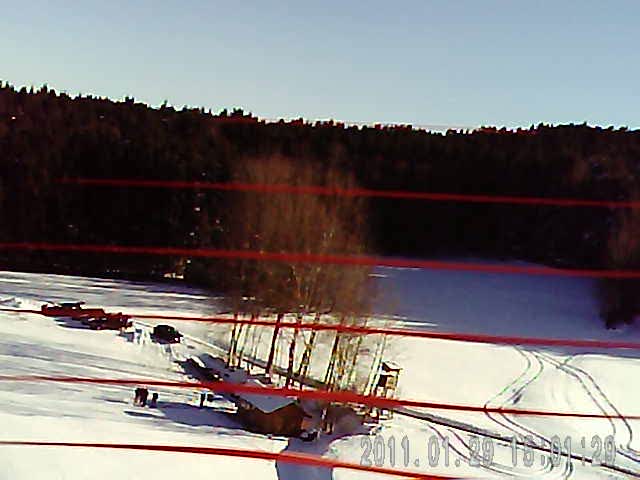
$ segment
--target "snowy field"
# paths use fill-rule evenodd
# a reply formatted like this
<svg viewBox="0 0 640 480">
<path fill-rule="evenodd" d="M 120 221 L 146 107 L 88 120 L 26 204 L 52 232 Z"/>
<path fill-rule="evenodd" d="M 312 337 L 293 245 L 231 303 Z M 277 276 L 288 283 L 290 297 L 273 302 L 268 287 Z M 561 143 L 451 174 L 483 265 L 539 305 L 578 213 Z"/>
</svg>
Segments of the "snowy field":
<svg viewBox="0 0 640 480">
<path fill-rule="evenodd" d="M 275 452 L 308 452 L 360 464 L 367 440 L 385 439 L 385 458 L 379 463 L 392 468 L 389 442 L 395 439 L 395 467 L 418 472 L 473 478 L 621 478 L 640 477 L 640 421 L 625 419 L 587 419 L 502 415 L 441 410 L 406 411 L 385 422 L 368 436 L 325 437 L 314 443 L 248 433 L 228 413 L 230 404 L 219 397 L 206 409 L 197 409 L 199 392 L 182 389 L 160 389 L 157 409 L 132 406 L 132 387 L 68 384 L 3 382 L 0 387 L 0 442 L 13 440 L 162 444 L 260 449 Z M 599 350 L 517 347 L 422 339 L 394 338 L 389 344 L 387 357 L 402 365 L 399 392 L 400 398 L 468 405 L 588 413 L 640 415 L 640 387 L 635 380 L 640 372 L 640 352 L 628 350 Z M 581 279 L 395 269 L 378 269 L 377 278 L 383 293 L 375 307 L 380 317 L 428 330 L 560 338 L 640 341 L 640 327 L 608 332 L 601 325 L 592 281 Z M 183 372 L 157 344 L 137 345 L 115 332 L 95 332 L 81 328 L 78 322 L 32 315 L 0 313 L 0 357 L 3 375 L 36 375 L 187 380 Z M 136 452 L 69 448 L 0 446 L 0 479 L 168 479 L 183 478 L 338 479 L 369 478 L 374 476 L 340 469 L 316 469 L 275 462 L 178 453 Z M 220 299 L 211 299 L 200 290 L 170 285 L 0 271 L 0 298 L 6 307 L 37 308 L 45 301 L 84 300 L 88 306 L 99 306 L 111 311 L 188 315 L 211 315 L 225 310 Z M 617 452 L 614 469 L 592 466 L 577 460 L 542 465 L 543 453 L 536 449 L 532 466 L 524 465 L 522 449 L 514 467 L 511 446 L 497 440 L 514 434 L 531 436 L 542 447 L 556 434 L 564 444 L 570 436 L 573 453 L 591 458 L 597 447 L 591 447 L 592 436 L 614 436 Z M 467 466 L 471 451 L 477 449 L 470 432 L 481 430 L 493 436 L 493 465 Z M 174 322 L 179 330 L 210 344 L 220 339 L 220 329 L 201 323 Z M 432 467 L 428 461 L 428 444 L 438 440 L 441 454 Z M 449 444 L 448 466 L 445 465 L 443 441 Z M 187 342 L 187 347 L 196 352 L 200 344 Z M 406 436 L 408 450 L 400 446 Z M 587 448 L 579 446 L 584 436 Z"/>
</svg>

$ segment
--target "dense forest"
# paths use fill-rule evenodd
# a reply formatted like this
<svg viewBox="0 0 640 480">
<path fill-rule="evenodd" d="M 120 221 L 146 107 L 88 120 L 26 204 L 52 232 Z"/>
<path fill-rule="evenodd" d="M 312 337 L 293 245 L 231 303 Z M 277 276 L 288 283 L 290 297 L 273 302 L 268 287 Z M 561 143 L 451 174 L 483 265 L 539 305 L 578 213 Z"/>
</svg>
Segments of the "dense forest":
<svg viewBox="0 0 640 480">
<path fill-rule="evenodd" d="M 540 125 L 513 131 L 484 128 L 469 132 L 432 133 L 405 127 L 350 127 L 334 122 L 264 122 L 238 109 L 214 114 L 201 109 L 152 108 L 127 97 L 123 103 L 89 96 L 71 97 L 46 88 L 19 90 L 0 82 L 0 241 L 192 247 L 225 247 L 225 215 L 236 195 L 218 191 L 84 186 L 61 183 L 60 179 L 87 178 L 227 182 L 239 165 L 276 155 L 324 168 L 337 167 L 350 174 L 363 188 L 470 194 L 578 198 L 600 200 L 634 200 L 640 196 L 637 179 L 640 169 L 640 131 L 575 125 L 557 126 Z M 371 252 L 375 254 L 424 257 L 472 255 L 500 259 L 518 258 L 558 266 L 580 268 L 632 268 L 640 266 L 638 211 L 590 207 L 529 206 L 372 199 L 368 211 Z M 98 255 L 36 251 L 0 251 L 1 268 L 6 268 L 150 278 L 169 272 L 184 273 L 187 280 L 216 283 L 196 259 L 124 255 Z M 636 280 L 602 281 L 603 313 L 610 324 L 631 319 L 638 306 Z"/>
</svg>

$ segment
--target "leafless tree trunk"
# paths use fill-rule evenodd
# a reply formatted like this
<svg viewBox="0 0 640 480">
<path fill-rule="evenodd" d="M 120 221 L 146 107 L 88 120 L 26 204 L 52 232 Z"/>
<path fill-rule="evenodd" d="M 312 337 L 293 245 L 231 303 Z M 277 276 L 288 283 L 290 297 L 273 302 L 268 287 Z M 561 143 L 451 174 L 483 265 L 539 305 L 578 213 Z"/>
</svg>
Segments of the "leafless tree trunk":
<svg viewBox="0 0 640 480">
<path fill-rule="evenodd" d="M 234 359 L 237 342 L 237 338 L 239 334 L 238 330 L 240 326 L 238 323 L 234 323 L 231 331 L 231 335 L 228 352 L 227 363 L 226 367 L 232 367 L 234 363 Z M 237 312 L 234 312 L 233 317 L 235 322 L 238 320 L 238 316 Z"/>
<path fill-rule="evenodd" d="M 354 381 L 356 370 L 357 361 L 362 343 L 363 339 L 363 335 L 358 335 L 357 338 L 355 348 L 353 352 L 352 352 L 350 365 L 346 369 L 346 381 L 347 385 L 352 385 Z"/>
<path fill-rule="evenodd" d="M 369 374 L 369 377 L 363 393 L 366 394 L 371 394 L 375 388 L 378 381 L 379 374 L 387 343 L 387 336 L 383 334 L 381 340 L 376 343 L 376 350 L 372 362 Z"/>
<path fill-rule="evenodd" d="M 275 326 L 274 327 L 274 331 L 272 337 L 269 355 L 265 369 L 268 375 L 270 374 L 272 369 L 276 349 L 277 345 L 278 336 L 280 331 L 280 325 L 282 321 L 283 315 L 282 313 L 278 313 Z"/>
<path fill-rule="evenodd" d="M 288 364 L 286 378 L 285 387 L 289 387 L 292 381 L 293 377 L 294 364 L 295 360 L 296 345 L 298 334 L 298 329 L 293 329 L 292 339 L 290 342 L 288 356 Z M 301 315 L 297 318 L 301 319 Z"/>
<path fill-rule="evenodd" d="M 247 345 L 249 341 L 251 334 L 252 324 L 246 324 L 244 331 L 244 338 L 239 351 L 237 355 L 238 359 L 238 366 L 241 367 Z M 256 315 L 252 313 L 251 318 L 251 323 L 256 319 Z M 239 341 L 239 335 L 238 337 L 238 343 Z M 253 329 L 255 330 L 255 326 Z"/>
<path fill-rule="evenodd" d="M 311 358 L 311 354 L 314 348 L 317 335 L 317 330 L 311 331 L 309 341 L 305 343 L 305 349 L 302 356 L 297 375 L 300 380 L 300 386 L 302 389 L 302 386 L 306 380 L 309 369 Z M 321 314 L 317 312 L 314 321 L 318 324 L 321 318 Z"/>
<path fill-rule="evenodd" d="M 324 383 L 330 391 L 333 389 L 335 370 L 336 359 L 341 338 L 340 332 L 336 332 L 327 368 L 325 374 Z"/>
</svg>

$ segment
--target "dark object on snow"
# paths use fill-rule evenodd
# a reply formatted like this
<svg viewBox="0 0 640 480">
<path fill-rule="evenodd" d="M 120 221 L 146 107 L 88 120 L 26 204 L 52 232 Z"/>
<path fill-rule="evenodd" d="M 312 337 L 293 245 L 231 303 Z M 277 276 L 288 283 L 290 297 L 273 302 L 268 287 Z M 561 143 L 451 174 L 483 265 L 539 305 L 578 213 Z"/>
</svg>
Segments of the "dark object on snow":
<svg viewBox="0 0 640 480">
<path fill-rule="evenodd" d="M 157 392 L 154 392 L 150 401 L 149 402 L 148 406 L 151 408 L 155 408 L 157 406 L 158 394 Z"/>
<path fill-rule="evenodd" d="M 183 335 L 178 332 L 173 326 L 167 325 L 157 325 L 152 331 L 151 338 L 159 343 L 179 343 Z"/>
<path fill-rule="evenodd" d="M 309 442 L 316 440 L 319 434 L 318 430 L 313 429 L 315 430 L 308 431 L 304 431 L 300 434 L 300 438 L 302 441 Z"/>
<path fill-rule="evenodd" d="M 141 394 L 142 388 L 139 388 L 139 387 L 135 389 L 134 400 L 134 405 L 138 406 L 141 402 Z"/>
<path fill-rule="evenodd" d="M 205 361 L 214 358 L 204 353 L 203 355 L 190 357 L 185 361 L 183 366 L 188 373 L 201 380 L 212 381 L 219 381 L 221 380 L 217 372 L 218 372 L 216 368 L 210 368 L 213 363 L 209 364 Z"/>
<path fill-rule="evenodd" d="M 81 301 L 77 301 L 79 302 L 61 302 L 59 303 L 60 307 L 64 308 L 75 309 L 80 309 L 83 304 L 84 306 L 85 302 Z"/>
<path fill-rule="evenodd" d="M 203 408 L 206 397 L 206 393 L 202 392 L 200 394 L 200 403 L 199 408 Z"/>
<path fill-rule="evenodd" d="M 144 388 L 142 388 L 140 394 L 140 405 L 144 407 L 147 404 L 148 392 L 149 394 L 148 389 Z"/>
</svg>

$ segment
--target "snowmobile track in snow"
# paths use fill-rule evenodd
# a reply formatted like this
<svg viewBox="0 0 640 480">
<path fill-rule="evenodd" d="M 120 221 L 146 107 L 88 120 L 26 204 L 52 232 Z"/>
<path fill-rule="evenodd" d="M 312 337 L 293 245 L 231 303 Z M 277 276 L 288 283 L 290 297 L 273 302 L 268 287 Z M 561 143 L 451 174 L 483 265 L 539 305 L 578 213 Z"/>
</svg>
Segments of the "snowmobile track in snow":
<svg viewBox="0 0 640 480">
<path fill-rule="evenodd" d="M 511 394 L 506 397 L 497 407 L 500 408 L 517 403 L 513 400 L 518 398 L 527 387 L 537 379 L 544 369 L 544 364 L 536 357 L 538 368 L 533 372 L 533 363 L 531 357 L 527 351 L 516 347 L 516 350 L 522 355 L 526 362 L 525 368 L 520 375 L 484 404 L 485 408 L 490 407 L 492 403 L 512 390 Z M 487 417 L 494 422 L 510 431 L 515 435 L 519 435 L 523 438 L 527 437 L 536 438 L 541 441 L 544 446 L 552 444 L 547 438 L 532 430 L 516 422 L 504 414 L 497 414 L 498 419 L 491 412 L 486 412 Z M 564 468 L 561 474 L 561 478 L 566 479 L 573 473 L 573 467 L 571 462 L 565 461 Z M 557 467 L 550 461 L 546 469 L 540 471 L 540 473 L 546 472 L 548 476 Z"/>
<path fill-rule="evenodd" d="M 628 433 L 626 444 L 624 449 L 617 449 L 617 453 L 634 462 L 640 462 L 637 452 L 630 446 L 633 440 L 633 430 L 629 422 L 623 417 L 619 411 L 603 391 L 592 376 L 585 370 L 568 363 L 577 356 L 568 357 L 563 363 L 543 353 L 537 352 L 537 356 L 545 360 L 564 372 L 577 380 L 594 403 L 603 414 L 622 418 L 607 418 L 612 427 L 614 437 L 617 433 L 616 421 L 622 421 L 624 428 Z M 608 405 L 611 410 L 608 412 L 604 405 Z M 591 384 L 593 388 L 591 390 L 587 383 Z M 600 396 L 600 401 L 595 397 Z"/>
<path fill-rule="evenodd" d="M 512 441 L 512 437 L 506 436 L 465 423 L 431 414 L 420 412 L 405 408 L 395 408 L 393 412 L 406 416 L 463 431 L 476 435 L 491 438 L 505 444 L 510 445 Z M 640 478 L 640 472 L 628 469 L 629 468 L 602 463 L 598 467 L 636 478 Z M 536 445 L 529 445 L 533 449 L 548 454 L 549 452 L 547 448 Z M 572 453 L 570 458 L 582 463 L 582 458 L 579 454 Z M 585 463 L 592 463 L 593 459 L 590 457 L 585 457 Z M 567 457 L 567 452 L 563 450 L 560 455 Z M 523 445 L 522 442 L 518 443 Z"/>
</svg>

